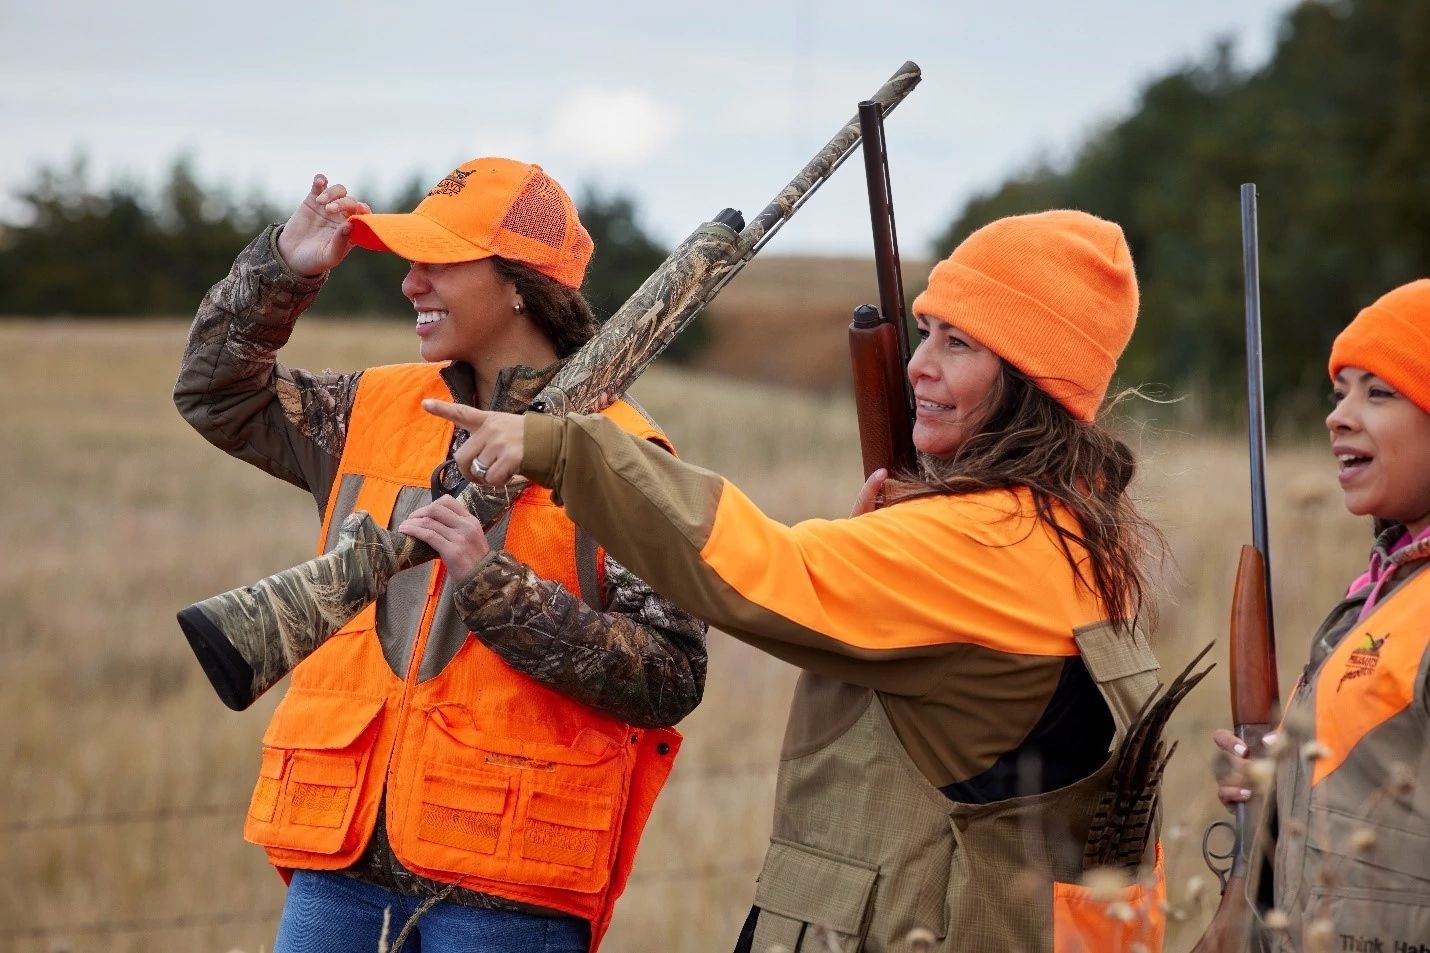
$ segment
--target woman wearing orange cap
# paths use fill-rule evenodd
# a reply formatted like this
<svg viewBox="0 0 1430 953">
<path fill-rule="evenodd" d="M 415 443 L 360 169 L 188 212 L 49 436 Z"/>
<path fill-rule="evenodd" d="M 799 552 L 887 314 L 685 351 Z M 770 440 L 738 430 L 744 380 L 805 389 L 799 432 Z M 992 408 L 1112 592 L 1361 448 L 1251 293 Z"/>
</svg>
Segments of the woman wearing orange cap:
<svg viewBox="0 0 1430 953">
<path fill-rule="evenodd" d="M 182 413 L 210 442 L 312 494 L 324 518 L 317 549 L 334 547 L 345 515 L 364 509 L 379 523 L 428 542 L 442 558 L 394 576 L 384 596 L 299 664 L 264 736 L 262 762 L 244 832 L 291 881 L 275 950 L 371 953 L 388 923 L 426 951 L 585 951 L 597 945 L 630 870 L 640 832 L 680 739 L 669 728 L 699 703 L 705 674 L 704 627 L 613 560 L 540 489 L 485 494 L 474 515 L 447 495 L 433 500 L 430 475 L 468 437 L 465 431 L 421 412 L 420 400 L 439 397 L 463 406 L 520 412 L 594 330 L 595 320 L 579 289 L 593 246 L 566 192 L 538 167 L 504 159 L 477 159 L 446 176 L 410 215 L 378 215 L 320 175 L 287 224 L 260 234 L 204 299 L 191 332 L 174 398 Z M 274 356 L 326 279 L 355 245 L 397 253 L 412 263 L 401 289 L 414 308 L 422 363 L 319 375 L 280 364 Z M 667 453 L 670 444 L 635 405 L 623 401 L 604 412 L 618 429 Z"/>
<path fill-rule="evenodd" d="M 1334 342 L 1329 363 L 1335 406 L 1326 420 L 1346 507 L 1353 514 L 1373 517 L 1376 536 L 1367 572 L 1355 581 L 1312 638 L 1310 660 L 1287 703 L 1278 738 L 1271 736 L 1275 767 L 1273 894 L 1280 915 L 1267 919 L 1276 949 L 1430 950 L 1430 573 L 1430 280 L 1422 279 L 1393 290 L 1362 311 Z M 1233 773 L 1222 781 L 1218 794 L 1229 807 L 1250 797 L 1245 748 L 1231 731 L 1216 731 L 1215 742 L 1233 758 Z"/>
<path fill-rule="evenodd" d="M 740 946 L 744 950 L 902 950 L 917 929 L 939 950 L 1156 950 L 1162 933 L 1160 856 L 1150 822 L 1128 819 L 1120 864 L 1128 878 L 1099 892 L 1079 886 L 1099 801 L 1114 774 L 1108 752 L 1155 688 L 1157 664 L 1137 624 L 1147 586 L 1141 560 L 1156 535 L 1125 494 L 1135 466 L 1128 448 L 1093 422 L 1137 314 L 1137 281 L 1120 227 L 1077 211 L 1057 211 L 999 220 L 974 233 L 932 272 L 928 288 L 914 303 L 921 341 L 907 369 L 918 406 L 914 438 L 922 465 L 910 482 L 883 486 L 889 504 L 872 508 L 882 475 L 870 479 L 854 518 L 780 525 L 720 476 L 651 451 L 596 417 L 510 417 L 429 401 L 428 409 L 473 431 L 457 460 L 497 484 L 518 472 L 554 489 L 572 517 L 677 603 L 745 641 L 804 669 L 790 714 L 779 776 L 774 834 Z"/>
</svg>

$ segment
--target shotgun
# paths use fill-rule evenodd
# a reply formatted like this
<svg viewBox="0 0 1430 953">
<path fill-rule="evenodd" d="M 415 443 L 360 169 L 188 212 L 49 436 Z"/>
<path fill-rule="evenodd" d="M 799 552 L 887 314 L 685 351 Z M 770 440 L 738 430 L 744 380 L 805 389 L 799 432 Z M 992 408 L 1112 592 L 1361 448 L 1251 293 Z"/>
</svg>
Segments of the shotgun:
<svg viewBox="0 0 1430 953">
<path fill-rule="evenodd" d="M 861 450 L 865 477 L 882 468 L 892 475 L 912 476 L 916 466 L 912 434 L 914 406 L 907 370 L 911 352 L 907 324 L 883 122 L 884 107 L 872 100 L 859 103 L 858 114 L 862 137 L 880 306 L 864 304 L 856 308 L 848 331 Z"/>
<path fill-rule="evenodd" d="M 1232 714 L 1235 734 L 1246 745 L 1248 758 L 1265 757 L 1264 737 L 1271 728 L 1279 702 L 1279 694 L 1271 597 L 1265 462 L 1265 426 L 1262 368 L 1258 249 L 1255 184 L 1241 185 L 1241 208 L 1245 294 L 1249 454 L 1251 465 L 1252 544 L 1241 547 L 1233 593 L 1230 626 L 1230 673 Z M 1205 858 L 1222 883 L 1221 901 L 1207 930 L 1193 953 L 1243 953 L 1253 939 L 1255 912 L 1247 895 L 1250 866 L 1259 860 L 1251 855 L 1264 807 L 1264 793 L 1253 790 L 1252 800 L 1236 806 L 1232 825 L 1220 820 L 1210 827 L 1202 845 Z M 1211 852 L 1207 846 L 1214 829 L 1232 827 L 1232 849 L 1224 855 Z M 1225 868 L 1215 861 L 1231 861 Z"/>
<path fill-rule="evenodd" d="M 178 613 L 179 625 L 220 699 L 233 710 L 243 710 L 385 591 L 393 575 L 435 558 L 435 552 L 418 540 L 376 525 L 367 513 L 358 511 L 344 520 L 336 548 L 319 558 L 188 607 Z M 749 224 L 731 208 L 696 229 L 562 368 L 530 405 L 530 411 L 559 415 L 596 412 L 616 401 L 685 325 L 694 318 L 842 164 L 860 142 L 861 132 L 857 117 L 847 122 Z M 514 487 L 478 487 L 458 478 L 448 460 L 433 474 L 433 494 L 449 493 L 475 511 L 478 497 L 513 494 Z M 903 100 L 922 78 L 918 65 L 907 61 L 871 98 L 884 113 Z"/>
</svg>

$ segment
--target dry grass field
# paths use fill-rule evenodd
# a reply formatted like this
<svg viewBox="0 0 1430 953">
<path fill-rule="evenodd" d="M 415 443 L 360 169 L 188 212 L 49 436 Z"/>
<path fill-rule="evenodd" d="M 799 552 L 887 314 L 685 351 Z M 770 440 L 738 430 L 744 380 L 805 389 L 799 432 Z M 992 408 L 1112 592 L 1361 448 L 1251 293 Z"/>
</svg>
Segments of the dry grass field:
<svg viewBox="0 0 1430 953">
<path fill-rule="evenodd" d="M 181 322 L 14 322 L 0 325 L 0 348 L 9 370 L 0 380 L 4 547 L 0 576 L 0 758 L 9 766 L 0 780 L 0 948 L 20 951 L 259 950 L 270 946 L 284 890 L 258 850 L 242 843 L 241 822 L 272 697 L 242 715 L 230 713 L 213 696 L 174 623 L 176 609 L 307 558 L 316 521 L 308 497 L 211 449 L 178 419 L 167 396 L 185 331 Z M 748 904 L 768 828 L 773 773 L 793 671 L 715 633 L 706 703 L 682 725 L 688 743 L 652 820 L 633 882 L 621 904 L 606 950 L 704 952 L 729 948 Z M 782 519 L 844 513 L 860 483 L 853 413 L 847 400 L 705 376 L 684 376 L 656 367 L 635 390 L 690 458 L 727 474 Z M 1138 493 L 1165 528 L 1176 557 L 1154 642 L 1170 671 L 1225 629 L 1233 559 L 1248 530 L 1242 441 L 1139 428 L 1132 435 L 1144 462 Z M 1368 530 L 1344 515 L 1323 448 L 1279 447 L 1272 456 L 1274 555 L 1283 685 L 1289 685 L 1319 615 L 1361 563 Z M 1169 950 L 1186 950 L 1210 911 L 1209 902 L 1187 904 L 1196 877 L 1207 884 L 1199 854 L 1201 827 L 1214 815 L 1207 732 L 1227 720 L 1223 670 L 1187 702 L 1173 726 L 1181 743 L 1168 784 L 1167 813 L 1172 905 L 1186 916 L 1174 924 Z M 284 358 L 304 366 L 346 368 L 409 358 L 415 352 L 406 326 L 335 323 L 303 325 Z"/>
</svg>

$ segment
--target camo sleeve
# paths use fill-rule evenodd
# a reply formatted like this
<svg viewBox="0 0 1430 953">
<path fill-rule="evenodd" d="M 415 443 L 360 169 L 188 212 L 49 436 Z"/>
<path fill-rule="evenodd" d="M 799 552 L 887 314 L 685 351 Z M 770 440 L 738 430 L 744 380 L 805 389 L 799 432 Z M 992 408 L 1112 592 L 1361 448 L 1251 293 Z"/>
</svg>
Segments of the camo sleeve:
<svg viewBox="0 0 1430 953">
<path fill-rule="evenodd" d="M 325 502 L 340 459 L 359 374 L 312 373 L 280 364 L 275 353 L 287 343 L 297 318 L 312 304 L 327 276 L 304 277 L 289 270 L 275 247 L 279 226 L 269 226 L 240 253 L 229 272 L 202 299 L 188 337 L 173 398 L 181 414 L 204 438 L 232 455 L 313 493 L 320 505 Z"/>
<path fill-rule="evenodd" d="M 650 727 L 674 725 L 697 706 L 702 697 L 707 665 L 704 623 L 670 603 L 609 556 L 605 560 L 607 611 L 595 611 L 561 584 L 542 578 L 506 551 L 495 551 L 454 590 L 455 605 L 469 629 L 508 664 L 569 697 L 635 726 Z"/>
</svg>

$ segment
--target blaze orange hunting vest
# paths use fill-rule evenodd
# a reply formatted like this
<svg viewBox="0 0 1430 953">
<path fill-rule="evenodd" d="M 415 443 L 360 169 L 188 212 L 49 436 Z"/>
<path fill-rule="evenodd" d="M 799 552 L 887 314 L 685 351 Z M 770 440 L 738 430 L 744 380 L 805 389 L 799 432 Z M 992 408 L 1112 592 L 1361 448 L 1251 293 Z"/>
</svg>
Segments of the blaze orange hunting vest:
<svg viewBox="0 0 1430 953">
<path fill-rule="evenodd" d="M 1430 949 L 1430 695 L 1430 568 L 1423 568 L 1348 630 L 1338 645 L 1299 686 L 1288 702 L 1283 727 L 1296 747 L 1278 761 L 1276 785 L 1277 832 L 1274 875 L 1276 905 L 1290 915 L 1290 925 L 1272 944 L 1277 951 L 1309 948 L 1309 928 L 1331 929 L 1336 949 Z M 1309 753 L 1301 747 L 1310 736 L 1319 744 Z"/>
<path fill-rule="evenodd" d="M 409 619 L 417 620 L 404 675 L 397 674 L 382 644 L 403 634 L 378 630 L 378 616 L 397 617 L 394 609 L 370 605 L 300 665 L 264 736 L 261 769 L 244 832 L 279 868 L 342 869 L 357 861 L 368 842 L 386 788 L 388 837 L 399 861 L 421 876 L 589 919 L 595 948 L 631 870 L 640 834 L 681 742 L 674 729 L 637 729 L 568 698 L 508 666 L 469 632 L 439 671 L 424 663 L 435 616 L 453 611 L 439 560 L 396 576 L 386 598 L 397 599 L 398 580 L 412 572 L 425 586 L 403 586 Z M 369 368 L 360 379 L 345 447 L 319 538 L 320 553 L 348 510 L 367 510 L 380 525 L 395 525 L 394 508 L 405 489 L 428 487 L 431 471 L 448 454 L 454 426 L 420 410 L 421 398 L 451 399 L 437 364 Z M 540 575 L 579 593 L 593 587 L 580 577 L 577 530 L 544 488 L 524 489 L 504 518 L 504 548 Z M 626 430 L 665 444 L 665 438 L 632 406 L 622 401 L 605 412 Z M 591 551 L 598 572 L 604 561 L 599 550 Z"/>
</svg>

